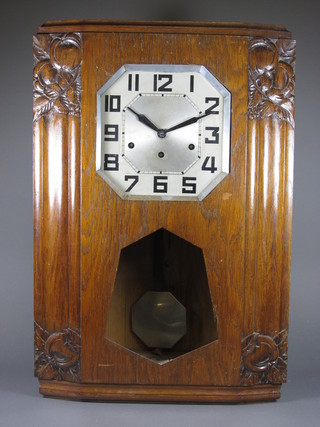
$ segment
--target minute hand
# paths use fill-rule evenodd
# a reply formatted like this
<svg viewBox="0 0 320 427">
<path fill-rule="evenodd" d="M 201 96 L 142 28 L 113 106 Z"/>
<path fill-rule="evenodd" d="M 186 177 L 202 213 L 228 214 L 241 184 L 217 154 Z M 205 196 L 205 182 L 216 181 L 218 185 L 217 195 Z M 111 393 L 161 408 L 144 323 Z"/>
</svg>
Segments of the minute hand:
<svg viewBox="0 0 320 427">
<path fill-rule="evenodd" d="M 215 112 L 211 111 L 206 111 L 205 113 L 201 114 L 198 116 L 193 117 L 182 122 L 168 129 L 165 129 L 166 134 L 167 133 L 181 128 L 192 124 L 195 123 L 201 119 L 211 114 L 216 114 Z"/>
</svg>

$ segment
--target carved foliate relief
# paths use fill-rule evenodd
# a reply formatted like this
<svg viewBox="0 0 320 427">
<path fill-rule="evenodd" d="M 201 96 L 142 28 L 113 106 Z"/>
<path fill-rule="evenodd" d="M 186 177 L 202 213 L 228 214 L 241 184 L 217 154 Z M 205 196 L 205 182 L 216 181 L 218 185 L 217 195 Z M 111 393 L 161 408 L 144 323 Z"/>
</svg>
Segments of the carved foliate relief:
<svg viewBox="0 0 320 427">
<path fill-rule="evenodd" d="M 78 330 L 68 328 L 50 334 L 37 323 L 35 321 L 35 328 L 34 332 L 35 336 L 35 375 L 40 379 L 53 380 L 80 381 L 80 336 Z"/>
<path fill-rule="evenodd" d="M 80 116 L 81 76 L 81 59 L 82 55 L 81 46 L 81 38 L 79 34 L 75 33 L 70 34 L 56 35 L 52 36 L 47 50 L 42 48 L 37 38 L 34 36 L 33 53 L 34 62 L 33 81 L 33 94 L 34 100 L 33 104 L 34 118 L 34 122 L 42 116 L 51 112 L 76 116 Z"/>
<path fill-rule="evenodd" d="M 295 41 L 283 39 L 278 40 L 274 42 L 268 39 L 259 39 L 252 39 L 249 46 L 249 98 L 248 113 L 250 119 L 262 119 L 274 116 L 278 119 L 288 122 L 294 128 L 294 92 L 295 80 L 294 73 L 295 49 Z"/>
<path fill-rule="evenodd" d="M 255 332 L 244 338 L 242 342 L 242 353 L 241 374 L 240 378 L 241 385 L 270 384 L 276 384 L 286 382 L 287 372 L 288 330 L 284 330 L 272 337 Z"/>
</svg>

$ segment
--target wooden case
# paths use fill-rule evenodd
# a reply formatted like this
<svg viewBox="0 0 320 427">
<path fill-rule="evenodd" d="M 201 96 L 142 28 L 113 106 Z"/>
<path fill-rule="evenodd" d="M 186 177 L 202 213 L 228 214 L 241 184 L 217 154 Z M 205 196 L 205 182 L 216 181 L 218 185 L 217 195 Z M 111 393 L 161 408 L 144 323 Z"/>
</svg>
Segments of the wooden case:
<svg viewBox="0 0 320 427">
<path fill-rule="evenodd" d="M 295 43 L 284 27 L 241 24 L 170 22 L 58 21 L 45 23 L 34 38 L 34 249 L 35 373 L 40 383 L 40 391 L 43 395 L 80 399 L 206 402 L 226 402 L 272 400 L 279 398 L 281 383 L 286 382 L 293 170 L 294 98 L 294 75 Z M 202 64 L 232 93 L 230 174 L 201 202 L 140 201 L 122 200 L 95 171 L 96 140 L 96 92 L 125 63 Z M 205 313 L 198 329 L 182 349 L 182 354 L 162 365 L 139 354 L 139 347 L 132 335 L 128 313 L 140 290 L 129 267 L 121 267 L 122 284 L 116 286 L 122 250 L 159 230 L 164 230 L 202 251 L 207 281 L 199 298 L 193 288 L 199 277 L 196 266 L 193 284 L 185 287 L 183 295 L 190 310 Z M 182 281 L 187 258 L 168 272 Z M 120 339 L 109 339 L 119 333 Z M 125 283 L 132 278 L 132 287 Z M 210 320 L 210 308 L 215 316 Z"/>
</svg>

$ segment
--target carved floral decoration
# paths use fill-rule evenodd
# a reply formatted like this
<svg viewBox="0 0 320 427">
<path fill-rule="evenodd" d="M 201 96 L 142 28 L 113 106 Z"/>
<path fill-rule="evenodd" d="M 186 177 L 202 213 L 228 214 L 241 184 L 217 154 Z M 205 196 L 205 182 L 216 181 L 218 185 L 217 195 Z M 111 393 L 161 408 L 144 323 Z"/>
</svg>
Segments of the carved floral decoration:
<svg viewBox="0 0 320 427">
<path fill-rule="evenodd" d="M 79 34 L 75 33 L 52 36 L 49 44 L 48 51 L 42 48 L 36 37 L 34 37 L 34 45 L 33 52 L 34 62 L 33 85 L 33 91 L 34 101 L 33 105 L 34 115 L 34 122 L 42 116 L 50 112 L 80 116 L 81 75 L 81 39 Z"/>
<path fill-rule="evenodd" d="M 53 380 L 78 381 L 80 372 L 80 338 L 79 331 L 74 329 L 64 329 L 50 334 L 37 323 L 35 321 L 35 375 L 40 379 Z"/>
<path fill-rule="evenodd" d="M 242 346 L 241 385 L 268 384 L 277 384 L 286 382 L 287 372 L 287 360 L 288 338 L 288 334 L 287 330 L 284 330 L 272 337 L 255 332 L 243 339 Z"/>
<path fill-rule="evenodd" d="M 279 119 L 287 122 L 294 128 L 294 92 L 295 80 L 293 67 L 295 59 L 295 41 L 283 39 L 277 40 L 274 44 L 271 40 L 265 39 L 253 39 L 249 46 L 249 98 L 248 113 L 250 119 L 262 119 L 274 116 Z"/>
</svg>

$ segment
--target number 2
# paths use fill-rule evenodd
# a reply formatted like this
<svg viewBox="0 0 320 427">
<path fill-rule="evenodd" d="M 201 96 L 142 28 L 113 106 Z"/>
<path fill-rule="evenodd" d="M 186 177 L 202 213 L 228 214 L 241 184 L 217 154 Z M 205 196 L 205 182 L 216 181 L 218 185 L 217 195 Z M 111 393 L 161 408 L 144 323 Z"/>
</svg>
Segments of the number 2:
<svg viewBox="0 0 320 427">
<path fill-rule="evenodd" d="M 213 103 L 213 105 L 205 110 L 206 114 L 207 112 L 211 112 L 211 114 L 219 114 L 219 110 L 217 111 L 212 111 L 215 110 L 218 106 L 219 108 L 219 98 L 215 97 L 206 97 L 205 99 L 205 103 Z"/>
</svg>

